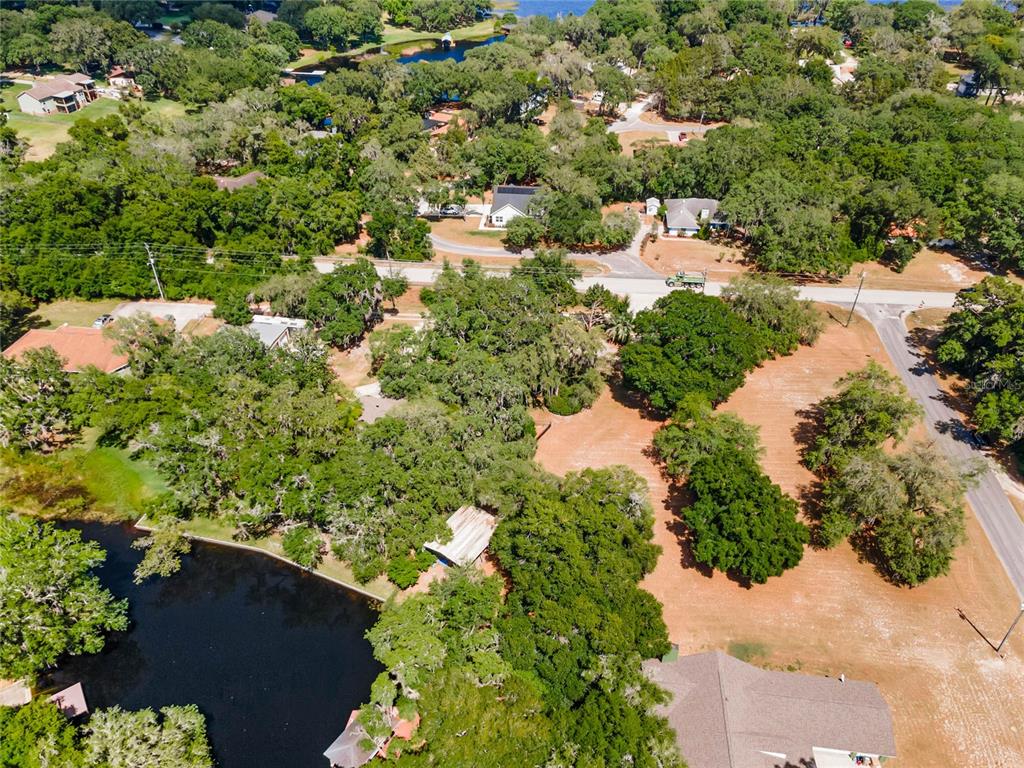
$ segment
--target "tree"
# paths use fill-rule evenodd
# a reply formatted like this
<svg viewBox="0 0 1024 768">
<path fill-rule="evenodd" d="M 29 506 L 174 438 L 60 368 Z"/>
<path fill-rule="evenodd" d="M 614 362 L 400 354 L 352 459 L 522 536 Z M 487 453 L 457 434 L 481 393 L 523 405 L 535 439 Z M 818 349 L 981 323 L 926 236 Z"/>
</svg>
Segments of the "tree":
<svg viewBox="0 0 1024 768">
<path fill-rule="evenodd" d="M 137 585 L 152 576 L 169 577 L 181 569 L 181 556 L 191 552 L 191 541 L 185 536 L 181 522 L 169 517 L 166 519 L 160 520 L 149 534 L 132 542 L 133 548 L 144 550 L 145 554 L 134 572 L 133 579 Z"/>
<path fill-rule="evenodd" d="M 230 291 L 223 294 L 218 301 L 213 312 L 214 317 L 222 319 L 230 325 L 239 326 L 246 326 L 253 322 L 253 314 L 247 296 L 244 291 Z"/>
<path fill-rule="evenodd" d="M 6 348 L 27 331 L 32 315 L 37 306 L 35 301 L 16 290 L 0 290 L 0 347 Z"/>
<path fill-rule="evenodd" d="M 408 291 L 409 285 L 408 279 L 402 274 L 383 278 L 382 283 L 382 298 L 387 301 L 391 301 L 393 310 L 397 312 L 397 299 L 404 295 Z"/>
<path fill-rule="evenodd" d="M 213 768 L 214 764 L 207 739 L 205 719 L 195 705 L 163 707 L 158 716 L 153 710 L 125 711 L 117 707 L 94 712 L 85 728 L 84 751 L 87 765 L 108 768 L 160 768 L 173 765 L 182 768 Z"/>
<path fill-rule="evenodd" d="M 58 530 L 51 523 L 41 524 L 12 516 L 8 510 L 0 513 L 0 594 L 0 676 L 8 678 L 31 677 L 39 671 L 56 663 L 63 654 L 95 653 L 102 649 L 106 631 L 124 631 L 127 626 L 127 602 L 115 600 L 90 571 L 105 560 L 105 552 L 95 543 L 83 543 L 77 530 Z"/>
<path fill-rule="evenodd" d="M 534 246 L 544 237 L 545 231 L 543 224 L 532 216 L 517 216 L 509 222 L 502 240 L 505 246 L 513 250 L 520 250 Z"/>
<path fill-rule="evenodd" d="M 747 273 L 732 279 L 721 294 L 733 310 L 747 321 L 760 330 L 771 350 L 777 354 L 788 354 L 794 352 L 800 344 L 812 345 L 823 331 L 823 321 L 811 302 L 798 300 L 798 290 L 781 278 Z"/>
<path fill-rule="evenodd" d="M 937 356 L 939 361 L 970 380 L 969 390 L 975 401 L 973 419 L 980 432 L 1018 446 L 1024 444 L 1024 289 L 1003 278 L 987 277 L 978 284 L 959 292 L 955 304 L 956 310 L 947 319 L 939 341 Z"/>
<path fill-rule="evenodd" d="M 564 249 L 555 249 L 551 250 L 540 250 L 531 258 L 525 258 L 511 271 L 515 275 L 522 275 L 530 280 L 560 308 L 576 304 L 579 298 L 574 283 L 582 277 L 582 273 L 569 257 Z"/>
<path fill-rule="evenodd" d="M 46 696 L 37 696 L 28 704 L 18 707 L 6 706 L 0 707 L 0 766 L 7 768 L 76 768 L 83 765 L 77 744 L 75 729 L 66 716 Z"/>
<path fill-rule="evenodd" d="M 695 465 L 708 456 L 723 453 L 737 454 L 756 463 L 762 452 L 757 428 L 744 422 L 732 413 L 716 413 L 701 395 L 693 394 L 686 397 L 675 413 L 671 422 L 658 430 L 654 437 L 654 446 L 669 475 L 678 480 L 685 479 Z"/>
<path fill-rule="evenodd" d="M 964 492 L 975 470 L 956 470 L 935 446 L 918 444 L 904 453 L 888 456 L 877 450 L 862 451 L 849 458 L 825 484 L 825 511 L 821 522 L 819 539 L 828 547 L 848 536 L 855 533 L 855 545 L 874 554 L 887 576 L 896 582 L 913 586 L 948 572 L 955 548 L 964 540 Z"/>
<path fill-rule="evenodd" d="M 805 453 L 805 460 L 811 469 L 833 468 L 840 464 L 846 455 L 867 448 L 878 448 L 886 440 L 900 441 L 913 423 L 921 417 L 923 410 L 909 395 L 899 378 L 885 370 L 877 363 L 872 361 L 863 369 L 849 373 L 836 381 L 837 393 L 822 400 L 817 406 L 821 416 L 820 432 Z"/>
<path fill-rule="evenodd" d="M 763 474 L 755 461 L 748 454 L 722 450 L 697 461 L 688 473 L 687 486 L 694 495 L 695 502 L 683 510 L 683 519 L 693 536 L 693 553 L 696 560 L 724 572 L 732 572 L 755 583 L 765 583 L 769 577 L 781 575 L 786 569 L 796 566 L 802 558 L 804 545 L 810 540 L 807 527 L 797 520 L 797 504 Z"/>
<path fill-rule="evenodd" d="M 324 548 L 319 531 L 307 525 L 299 525 L 288 530 L 282 538 L 282 548 L 287 556 L 302 567 L 309 569 L 315 568 L 322 558 Z"/>
<path fill-rule="evenodd" d="M 340 348 L 347 348 L 357 343 L 365 333 L 382 319 L 381 302 L 383 295 L 383 288 L 381 280 L 369 261 L 361 259 L 354 264 L 337 267 L 333 272 L 320 278 L 309 290 L 305 310 L 306 318 L 311 321 L 324 341 Z"/>
<path fill-rule="evenodd" d="M 71 393 L 70 375 L 63 370 L 63 361 L 51 347 L 27 350 L 18 361 L 0 356 L 0 447 L 51 452 L 78 436 L 81 427 L 68 406 L 68 398 Z"/>
<path fill-rule="evenodd" d="M 675 291 L 656 302 L 653 308 L 639 313 L 636 318 L 637 338 L 620 350 L 621 368 L 626 385 L 646 395 L 651 405 L 659 410 L 671 412 L 690 393 L 702 394 L 714 403 L 721 402 L 742 383 L 745 373 L 759 363 L 765 355 L 765 344 L 761 334 L 718 298 L 686 291 Z"/>
</svg>

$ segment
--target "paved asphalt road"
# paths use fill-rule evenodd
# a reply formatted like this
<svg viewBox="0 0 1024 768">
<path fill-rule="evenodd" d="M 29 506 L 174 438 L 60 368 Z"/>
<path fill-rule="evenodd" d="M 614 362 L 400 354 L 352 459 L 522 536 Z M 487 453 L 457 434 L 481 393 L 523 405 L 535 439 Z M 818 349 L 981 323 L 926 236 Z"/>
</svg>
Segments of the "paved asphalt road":
<svg viewBox="0 0 1024 768">
<path fill-rule="evenodd" d="M 938 444 L 950 456 L 963 462 L 983 457 L 980 444 L 954 409 L 947 405 L 932 368 L 915 350 L 915 345 L 910 341 L 903 317 L 908 307 L 882 304 L 865 304 L 862 313 L 871 321 L 910 392 L 924 407 L 926 421 Z M 1019 595 L 1024 599 L 1024 523 L 1005 494 L 993 472 L 988 470 L 980 477 L 977 485 L 968 491 L 967 498 Z"/>
</svg>

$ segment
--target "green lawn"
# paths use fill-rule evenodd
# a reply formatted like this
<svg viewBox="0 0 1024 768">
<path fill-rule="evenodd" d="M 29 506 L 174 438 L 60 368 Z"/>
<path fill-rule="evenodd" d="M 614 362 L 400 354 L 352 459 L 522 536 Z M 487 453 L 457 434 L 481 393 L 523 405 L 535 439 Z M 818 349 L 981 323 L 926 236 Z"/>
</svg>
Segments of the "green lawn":
<svg viewBox="0 0 1024 768">
<path fill-rule="evenodd" d="M 46 517 L 65 516 L 89 519 L 135 521 L 143 514 L 145 502 L 168 489 L 153 467 L 145 462 L 133 460 L 125 450 L 111 447 L 95 447 L 93 435 L 87 435 L 80 446 L 69 448 L 53 455 L 3 453 L 0 457 L 0 501 L 24 513 Z"/>
<path fill-rule="evenodd" d="M 101 314 L 110 314 L 124 299 L 104 299 L 95 301 L 77 300 L 62 300 L 40 305 L 35 314 L 39 317 L 40 321 L 36 327 L 50 328 L 59 326 L 65 323 L 72 326 L 89 327 Z"/>
<path fill-rule="evenodd" d="M 53 154 L 58 144 L 68 140 L 68 131 L 79 119 L 98 119 L 118 112 L 119 101 L 112 99 L 100 98 L 72 114 L 31 115 L 21 112 L 17 102 L 17 96 L 32 86 L 19 83 L 0 86 L 0 107 L 9 111 L 8 122 L 30 145 L 25 159 L 36 161 L 45 159 Z M 171 117 L 185 115 L 184 105 L 164 99 L 145 103 L 158 113 Z"/>
</svg>

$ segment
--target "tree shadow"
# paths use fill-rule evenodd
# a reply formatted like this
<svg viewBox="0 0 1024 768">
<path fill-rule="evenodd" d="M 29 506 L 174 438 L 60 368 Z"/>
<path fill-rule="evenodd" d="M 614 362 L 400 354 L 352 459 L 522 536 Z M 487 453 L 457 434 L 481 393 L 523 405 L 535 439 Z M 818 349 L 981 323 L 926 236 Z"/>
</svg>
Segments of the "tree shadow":
<svg viewBox="0 0 1024 768">
<path fill-rule="evenodd" d="M 817 438 L 822 433 L 824 422 L 824 412 L 816 402 L 796 412 L 799 420 L 791 431 L 791 436 L 799 447 L 802 460 L 806 462 L 809 453 L 813 448 Z"/>
<path fill-rule="evenodd" d="M 644 395 L 629 389 L 624 383 L 620 370 L 617 363 L 605 377 L 608 387 L 615 402 L 629 409 L 639 411 L 642 417 L 651 421 L 663 422 L 668 418 L 669 414 L 652 407 Z"/>
</svg>

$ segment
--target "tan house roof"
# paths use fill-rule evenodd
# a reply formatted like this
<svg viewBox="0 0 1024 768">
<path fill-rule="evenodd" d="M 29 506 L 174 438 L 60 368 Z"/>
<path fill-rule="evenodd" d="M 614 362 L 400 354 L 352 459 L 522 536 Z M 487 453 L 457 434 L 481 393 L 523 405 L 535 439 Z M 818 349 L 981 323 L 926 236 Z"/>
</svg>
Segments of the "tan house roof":
<svg viewBox="0 0 1024 768">
<path fill-rule="evenodd" d="M 29 96 L 39 101 L 47 98 L 59 96 L 68 96 L 81 89 L 83 85 L 94 83 L 93 79 L 84 74 L 74 73 L 69 75 L 61 75 L 45 81 L 40 82 L 22 94 Z"/>
<path fill-rule="evenodd" d="M 680 750 L 690 768 L 768 768 L 805 765 L 856 766 L 856 755 L 894 757 L 896 749 L 890 712 L 877 687 L 873 683 L 793 673 L 763 670 L 718 651 L 685 656 L 669 663 L 650 659 L 643 666 L 648 678 L 672 694 L 672 702 L 657 708 L 675 730 Z"/>
<path fill-rule="evenodd" d="M 104 337 L 102 329 L 76 327 L 63 325 L 55 329 L 31 329 L 2 353 L 9 359 L 19 359 L 27 350 L 51 347 L 64 361 L 64 370 L 70 372 L 80 372 L 88 366 L 94 366 L 107 373 L 112 373 L 128 367 L 128 356 L 115 352 L 115 341 Z"/>
</svg>

